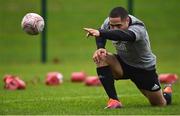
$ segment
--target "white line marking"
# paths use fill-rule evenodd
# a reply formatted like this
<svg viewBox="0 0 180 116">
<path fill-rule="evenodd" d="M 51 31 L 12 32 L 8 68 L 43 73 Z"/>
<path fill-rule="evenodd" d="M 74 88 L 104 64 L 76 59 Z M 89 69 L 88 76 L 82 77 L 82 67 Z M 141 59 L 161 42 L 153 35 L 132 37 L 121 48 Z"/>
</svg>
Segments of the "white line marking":
<svg viewBox="0 0 180 116">
<path fill-rule="evenodd" d="M 32 99 L 18 99 L 8 100 L 4 100 L 3 103 L 8 103 L 23 102 L 28 102 L 43 101 L 53 101 L 64 100 L 68 100 L 73 99 L 71 100 L 82 99 L 80 100 L 85 99 L 93 99 L 91 98 L 95 99 L 98 98 L 96 99 L 103 98 L 107 98 L 107 96 L 77 96 L 71 97 L 67 96 L 69 97 L 63 97 L 59 96 L 55 98 L 54 97 L 50 98 L 43 97 Z M 117 96 L 124 97 L 129 97 L 138 96 L 142 94 L 129 94 L 131 95 L 127 94 L 122 94 L 124 95 L 119 95 Z"/>
</svg>

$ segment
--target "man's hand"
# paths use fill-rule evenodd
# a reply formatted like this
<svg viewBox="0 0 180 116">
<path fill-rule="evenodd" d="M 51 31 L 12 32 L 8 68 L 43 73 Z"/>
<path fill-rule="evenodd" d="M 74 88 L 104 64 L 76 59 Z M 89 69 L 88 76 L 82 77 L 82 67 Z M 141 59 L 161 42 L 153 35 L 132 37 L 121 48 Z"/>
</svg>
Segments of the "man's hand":
<svg viewBox="0 0 180 116">
<path fill-rule="evenodd" d="M 102 58 L 102 57 L 107 55 L 107 53 L 106 49 L 102 48 L 101 48 L 97 50 L 96 50 L 93 56 L 93 59 L 96 64 L 100 63 L 100 61 Z"/>
<path fill-rule="evenodd" d="M 100 35 L 100 34 L 99 30 L 94 29 L 90 28 L 82 28 L 87 32 L 86 37 L 92 36 L 99 37 Z"/>
</svg>

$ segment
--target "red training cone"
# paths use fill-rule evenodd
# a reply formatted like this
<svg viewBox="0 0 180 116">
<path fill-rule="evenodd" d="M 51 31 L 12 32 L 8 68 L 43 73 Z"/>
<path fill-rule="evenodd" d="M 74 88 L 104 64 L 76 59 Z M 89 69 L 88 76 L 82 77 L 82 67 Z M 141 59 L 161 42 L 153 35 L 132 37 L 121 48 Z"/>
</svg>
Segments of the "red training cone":
<svg viewBox="0 0 180 116">
<path fill-rule="evenodd" d="M 49 72 L 46 77 L 45 83 L 48 85 L 58 85 L 62 83 L 63 81 L 63 75 L 61 73 L 57 72 Z"/>
<path fill-rule="evenodd" d="M 160 74 L 159 77 L 160 83 L 164 83 L 169 84 L 175 83 L 177 81 L 178 77 L 176 74 L 167 73 L 165 74 Z"/>
<path fill-rule="evenodd" d="M 4 88 L 9 90 L 24 89 L 26 88 L 26 83 L 17 76 L 12 75 L 8 74 L 9 75 L 5 75 L 4 78 L 5 85 Z"/>
<path fill-rule="evenodd" d="M 91 76 L 87 77 L 85 81 L 85 85 L 90 86 L 97 86 L 101 85 L 101 83 L 98 77 L 96 76 Z"/>
<path fill-rule="evenodd" d="M 83 72 L 73 72 L 71 75 L 71 81 L 74 82 L 83 82 L 85 80 L 86 76 L 87 75 Z"/>
</svg>

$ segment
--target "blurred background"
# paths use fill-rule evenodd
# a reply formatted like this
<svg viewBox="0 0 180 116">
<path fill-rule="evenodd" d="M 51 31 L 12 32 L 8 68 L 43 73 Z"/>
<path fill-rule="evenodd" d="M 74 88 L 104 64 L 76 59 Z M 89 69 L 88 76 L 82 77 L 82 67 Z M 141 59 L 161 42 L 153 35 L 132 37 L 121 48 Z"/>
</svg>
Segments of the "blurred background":
<svg viewBox="0 0 180 116">
<path fill-rule="evenodd" d="M 47 1 L 47 15 L 48 19 L 47 30 L 47 63 L 54 63 L 65 64 L 73 61 L 75 63 L 86 63 L 91 62 L 91 55 L 95 49 L 95 45 L 93 40 L 86 39 L 85 32 L 81 29 L 84 27 L 90 27 L 97 28 L 101 25 L 104 20 L 108 15 L 109 11 L 114 7 L 119 5 L 127 8 L 127 0 L 106 0 L 102 1 L 92 0 L 91 1 L 85 0 L 73 0 L 69 1 L 61 0 L 55 0 L 51 1 Z M 13 1 L 15 0 L 0 0 L 0 48 L 0 65 L 27 64 L 32 64 L 41 63 L 41 39 L 40 35 L 36 36 L 30 36 L 23 32 L 21 28 L 21 22 L 22 18 L 26 13 L 33 12 L 41 14 L 41 1 L 37 0 L 25 1 L 19 0 Z M 180 14 L 178 12 L 180 9 L 178 5 L 179 1 L 177 0 L 170 0 L 172 1 L 164 0 L 149 1 L 141 0 L 134 0 L 134 15 L 144 21 L 146 25 L 149 32 L 153 52 L 157 55 L 158 63 L 159 68 L 164 67 L 171 69 L 170 67 L 175 67 L 179 68 L 180 64 L 179 62 L 180 56 L 178 52 L 179 46 L 179 39 L 180 35 L 179 28 L 180 24 L 178 22 L 180 18 Z M 109 49 L 111 50 L 111 45 Z"/>
<path fill-rule="evenodd" d="M 92 1 L 84 0 L 73 0 L 69 1 L 65 0 L 59 0 L 47 1 L 47 61 L 44 65 L 41 61 L 41 55 L 42 51 L 41 47 L 41 35 L 35 36 L 27 35 L 21 28 L 21 20 L 26 13 L 33 12 L 41 14 L 41 0 L 21 1 L 23 0 L 0 0 L 0 73 L 1 77 L 7 73 L 14 73 L 23 74 L 30 71 L 29 74 L 42 72 L 38 69 L 51 70 L 63 70 L 65 74 L 67 74 L 74 70 L 84 70 L 95 75 L 95 67 L 92 61 L 92 54 L 96 48 L 94 39 L 88 39 L 85 37 L 85 33 L 82 28 L 87 27 L 98 28 L 102 23 L 112 8 L 116 6 L 122 6 L 127 8 L 128 4 L 127 0 L 90 0 Z M 180 11 L 178 0 L 155 0 L 151 1 L 139 0 L 134 0 L 134 15 L 140 19 L 145 23 L 149 33 L 152 49 L 157 57 L 157 66 L 158 72 L 165 72 L 180 73 L 180 55 L 179 51 L 180 37 L 180 33 L 179 29 L 180 25 L 179 21 L 180 17 L 179 11 Z M 110 41 L 107 46 L 109 51 L 114 52 L 114 48 L 112 46 Z"/>
</svg>

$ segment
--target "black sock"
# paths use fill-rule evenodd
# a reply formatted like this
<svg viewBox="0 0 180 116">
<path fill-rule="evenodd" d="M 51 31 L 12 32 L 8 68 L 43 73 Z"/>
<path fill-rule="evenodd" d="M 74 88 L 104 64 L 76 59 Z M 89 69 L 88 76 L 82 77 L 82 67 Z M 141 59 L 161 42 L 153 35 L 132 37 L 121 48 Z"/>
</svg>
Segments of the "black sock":
<svg viewBox="0 0 180 116">
<path fill-rule="evenodd" d="M 109 66 L 103 66 L 105 67 L 101 67 L 97 68 L 97 73 L 102 84 L 106 92 L 109 97 L 110 98 L 119 100 L 118 99 L 117 94 L 115 89 L 113 75 L 111 70 Z"/>
<path fill-rule="evenodd" d="M 166 100 L 168 106 L 169 104 L 170 106 L 172 99 L 172 94 L 170 93 L 163 92 L 163 95 Z"/>
</svg>

